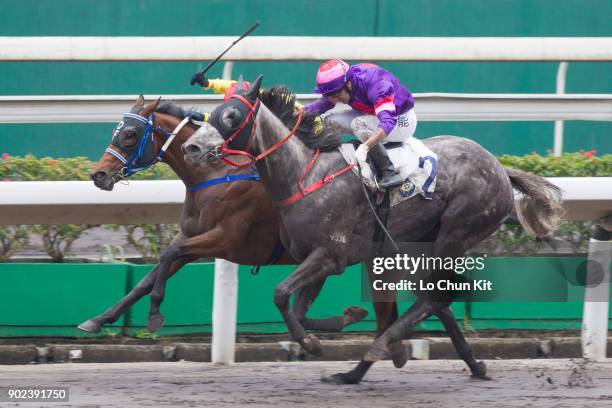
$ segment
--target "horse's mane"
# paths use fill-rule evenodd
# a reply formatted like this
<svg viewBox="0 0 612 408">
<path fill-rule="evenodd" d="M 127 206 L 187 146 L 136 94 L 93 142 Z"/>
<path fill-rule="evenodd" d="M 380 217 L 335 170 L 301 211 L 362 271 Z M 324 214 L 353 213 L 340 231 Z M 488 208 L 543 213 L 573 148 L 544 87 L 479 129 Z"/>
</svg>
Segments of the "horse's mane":
<svg viewBox="0 0 612 408">
<path fill-rule="evenodd" d="M 297 121 L 298 117 L 295 113 L 295 107 L 296 99 L 295 95 L 291 90 L 284 86 L 275 86 L 271 88 L 263 90 L 260 94 L 260 100 L 270 111 L 276 115 L 287 128 L 293 129 Z M 315 135 L 315 118 L 318 116 L 308 112 L 304 112 L 299 126 L 296 132 L 296 136 L 308 147 L 313 150 L 320 149 L 324 151 L 332 150 L 340 146 L 340 135 L 335 134 L 323 128 L 323 131 Z"/>
</svg>

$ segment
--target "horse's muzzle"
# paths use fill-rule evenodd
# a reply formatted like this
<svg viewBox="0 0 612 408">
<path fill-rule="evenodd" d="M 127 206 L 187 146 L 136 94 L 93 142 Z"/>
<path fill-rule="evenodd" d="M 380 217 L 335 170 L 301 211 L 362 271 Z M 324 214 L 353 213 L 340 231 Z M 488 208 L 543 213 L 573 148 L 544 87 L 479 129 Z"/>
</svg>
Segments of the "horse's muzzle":
<svg viewBox="0 0 612 408">
<path fill-rule="evenodd" d="M 203 165 L 206 164 L 205 155 L 203 149 L 199 145 L 195 143 L 191 143 L 187 142 L 182 145 L 182 149 L 184 154 L 184 158 L 186 162 L 193 166 Z"/>
<path fill-rule="evenodd" d="M 102 170 L 91 172 L 90 176 L 96 187 L 97 187 L 103 190 L 109 191 L 113 190 L 114 185 L 114 181 L 112 176 L 110 176 L 107 172 Z"/>
</svg>

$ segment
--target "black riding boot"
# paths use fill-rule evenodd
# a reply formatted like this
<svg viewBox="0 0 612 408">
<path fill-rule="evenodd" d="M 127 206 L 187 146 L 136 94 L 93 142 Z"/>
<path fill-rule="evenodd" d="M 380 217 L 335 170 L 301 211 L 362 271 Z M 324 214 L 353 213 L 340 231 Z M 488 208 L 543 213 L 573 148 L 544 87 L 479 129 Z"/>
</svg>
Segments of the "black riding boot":
<svg viewBox="0 0 612 408">
<path fill-rule="evenodd" d="M 382 174 L 382 177 L 378 184 L 381 188 L 385 189 L 402 184 L 405 181 L 395 168 L 390 159 L 385 148 L 381 143 L 379 143 L 370 149 L 369 156 L 374 162 L 375 166 L 379 169 Z"/>
</svg>

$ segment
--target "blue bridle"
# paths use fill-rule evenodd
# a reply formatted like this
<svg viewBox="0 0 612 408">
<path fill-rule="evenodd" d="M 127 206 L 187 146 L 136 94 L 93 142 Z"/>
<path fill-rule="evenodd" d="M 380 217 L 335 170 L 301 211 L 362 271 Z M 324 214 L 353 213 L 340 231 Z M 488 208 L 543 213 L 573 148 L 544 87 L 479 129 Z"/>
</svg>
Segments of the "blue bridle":
<svg viewBox="0 0 612 408">
<path fill-rule="evenodd" d="M 124 120 L 120 122 L 115 131 L 111 143 L 118 151 L 112 148 L 108 147 L 105 151 L 120 160 L 125 165 L 121 170 L 120 176 L 127 177 L 139 171 L 146 170 L 161 160 L 167 148 L 172 140 L 189 119 L 189 117 L 184 119 L 178 127 L 171 133 L 158 126 L 153 127 L 154 116 L 153 112 L 148 118 L 137 114 L 128 112 L 123 115 Z M 145 125 L 144 132 L 138 143 L 136 151 L 131 152 L 126 152 L 115 139 L 122 127 L 128 119 L 135 120 Z M 156 157 L 151 157 L 143 164 L 137 164 L 138 161 L 144 158 L 145 150 L 150 147 L 149 145 L 153 143 L 153 131 L 158 131 L 166 137 L 166 142 L 160 150 Z"/>
</svg>

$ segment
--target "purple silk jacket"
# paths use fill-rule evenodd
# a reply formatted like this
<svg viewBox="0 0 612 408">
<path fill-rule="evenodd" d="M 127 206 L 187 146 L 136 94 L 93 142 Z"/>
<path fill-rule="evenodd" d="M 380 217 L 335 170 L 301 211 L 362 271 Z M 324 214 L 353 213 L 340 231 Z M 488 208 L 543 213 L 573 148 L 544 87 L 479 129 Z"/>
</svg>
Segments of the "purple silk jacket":
<svg viewBox="0 0 612 408">
<path fill-rule="evenodd" d="M 412 95 L 401 83 L 398 78 L 388 71 L 373 64 L 364 64 L 351 65 L 347 74 L 347 80 L 351 80 L 352 86 L 351 99 L 349 104 L 352 108 L 367 114 L 376 115 L 379 120 L 379 126 L 388 135 L 396 125 L 398 116 L 412 109 L 414 105 L 414 100 Z M 336 105 L 323 96 L 305 107 L 306 111 L 319 115 L 331 109 Z"/>
</svg>

